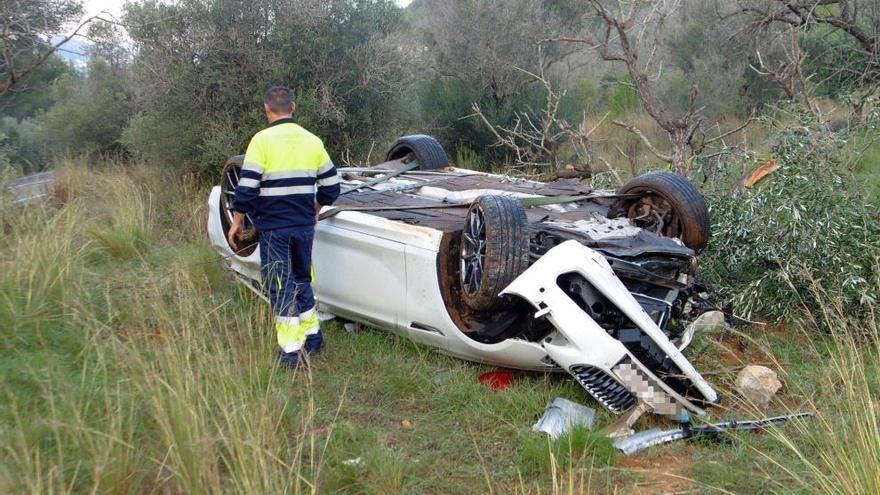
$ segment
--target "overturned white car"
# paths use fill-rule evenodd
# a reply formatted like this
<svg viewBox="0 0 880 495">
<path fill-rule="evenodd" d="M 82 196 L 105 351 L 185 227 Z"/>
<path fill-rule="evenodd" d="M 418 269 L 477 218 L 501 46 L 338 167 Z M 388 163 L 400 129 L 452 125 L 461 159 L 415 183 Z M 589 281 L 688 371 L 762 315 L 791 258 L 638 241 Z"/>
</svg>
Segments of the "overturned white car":
<svg viewBox="0 0 880 495">
<path fill-rule="evenodd" d="M 678 417 L 685 413 L 703 415 L 705 404 L 718 401 L 718 396 L 675 345 L 683 329 L 680 321 L 694 289 L 695 254 L 708 242 L 708 212 L 701 194 L 685 178 L 669 173 L 651 173 L 636 178 L 615 193 L 597 192 L 578 181 L 534 182 L 450 167 L 444 149 L 429 136 L 403 136 L 389 151 L 386 163 L 370 168 L 339 168 L 344 190 L 336 205 L 324 208 L 314 244 L 315 292 L 322 311 L 385 329 L 461 358 L 517 369 L 569 372 L 601 405 L 618 414 L 643 401 L 657 414 Z M 241 163 L 241 156 L 230 159 L 209 199 L 208 233 L 214 247 L 229 260 L 231 268 L 249 285 L 259 291 L 260 257 L 253 231 L 249 247 L 235 253 L 226 242 L 232 196 Z"/>
</svg>

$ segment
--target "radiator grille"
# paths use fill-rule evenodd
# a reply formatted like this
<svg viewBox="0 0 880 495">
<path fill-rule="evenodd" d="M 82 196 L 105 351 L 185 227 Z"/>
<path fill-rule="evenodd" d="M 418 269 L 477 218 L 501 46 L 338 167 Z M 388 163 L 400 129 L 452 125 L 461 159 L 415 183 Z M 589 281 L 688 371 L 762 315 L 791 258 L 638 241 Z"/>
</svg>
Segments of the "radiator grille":
<svg viewBox="0 0 880 495">
<path fill-rule="evenodd" d="M 609 410 L 615 413 L 620 413 L 625 411 L 634 406 L 636 402 L 636 398 L 626 388 L 605 372 L 597 368 L 586 365 L 574 365 L 569 369 L 582 386 L 585 389 L 598 401 Z"/>
</svg>

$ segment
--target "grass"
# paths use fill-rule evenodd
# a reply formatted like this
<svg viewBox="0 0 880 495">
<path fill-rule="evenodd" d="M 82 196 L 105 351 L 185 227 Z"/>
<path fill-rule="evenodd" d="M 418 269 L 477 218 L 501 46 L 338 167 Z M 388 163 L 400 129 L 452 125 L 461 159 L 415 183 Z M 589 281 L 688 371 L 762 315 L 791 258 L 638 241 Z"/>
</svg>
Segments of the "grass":
<svg viewBox="0 0 880 495">
<path fill-rule="evenodd" d="M 601 433 L 615 418 L 598 410 L 594 432 L 579 430 L 553 443 L 529 430 L 550 398 L 561 396 L 597 407 L 570 378 L 517 371 L 511 387 L 495 392 L 476 381 L 490 367 L 459 361 L 385 332 L 367 330 L 349 333 L 336 321 L 326 323 L 327 347 L 306 373 L 286 373 L 274 365 L 275 348 L 268 308 L 235 284 L 203 237 L 206 188 L 193 180 L 171 180 L 172 174 L 144 166 L 86 168 L 71 162 L 59 169 L 60 202 L 17 209 L 1 207 L 0 324 L 3 357 L 0 362 L 0 493 L 220 493 L 651 493 L 866 492 L 877 487 L 878 434 L 875 411 L 880 391 L 877 340 L 821 337 L 829 331 L 806 321 L 794 333 L 755 327 L 736 333 L 702 336 L 689 354 L 730 399 L 716 415 L 740 419 L 757 413 L 727 388 L 742 364 L 758 362 L 780 368 L 786 387 L 771 411 L 819 409 L 821 418 L 760 434 L 735 435 L 732 444 L 679 443 L 627 458 L 617 454 Z M 840 335 L 876 335 L 876 320 L 855 322 L 831 312 Z M 636 427 L 663 426 L 655 419 L 645 418 Z"/>
</svg>

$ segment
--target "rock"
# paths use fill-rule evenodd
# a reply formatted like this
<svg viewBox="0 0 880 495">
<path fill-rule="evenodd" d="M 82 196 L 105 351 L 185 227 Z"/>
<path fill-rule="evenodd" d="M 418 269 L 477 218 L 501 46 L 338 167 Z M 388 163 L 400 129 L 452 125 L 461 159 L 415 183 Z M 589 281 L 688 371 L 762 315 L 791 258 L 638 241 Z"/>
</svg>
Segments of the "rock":
<svg viewBox="0 0 880 495">
<path fill-rule="evenodd" d="M 725 315 L 720 311 L 709 311 L 702 314 L 686 328 L 680 339 L 679 348 L 681 350 L 685 349 L 691 342 L 695 334 L 716 329 L 726 329 Z"/>
<path fill-rule="evenodd" d="M 736 384 L 737 388 L 744 397 L 758 406 L 762 408 L 766 407 L 782 385 L 775 372 L 767 367 L 756 365 L 749 365 L 742 369 L 737 376 Z"/>
</svg>

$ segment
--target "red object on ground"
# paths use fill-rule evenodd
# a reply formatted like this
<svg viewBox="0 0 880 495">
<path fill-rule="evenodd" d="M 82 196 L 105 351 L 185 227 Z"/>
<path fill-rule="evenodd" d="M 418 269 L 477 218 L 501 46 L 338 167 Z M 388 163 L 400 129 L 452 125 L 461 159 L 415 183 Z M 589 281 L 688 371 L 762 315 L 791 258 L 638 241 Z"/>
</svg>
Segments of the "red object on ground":
<svg viewBox="0 0 880 495">
<path fill-rule="evenodd" d="M 509 370 L 494 370 L 480 375 L 478 379 L 480 383 L 487 384 L 496 390 L 503 389 L 507 387 L 511 384 L 512 374 Z"/>
</svg>

